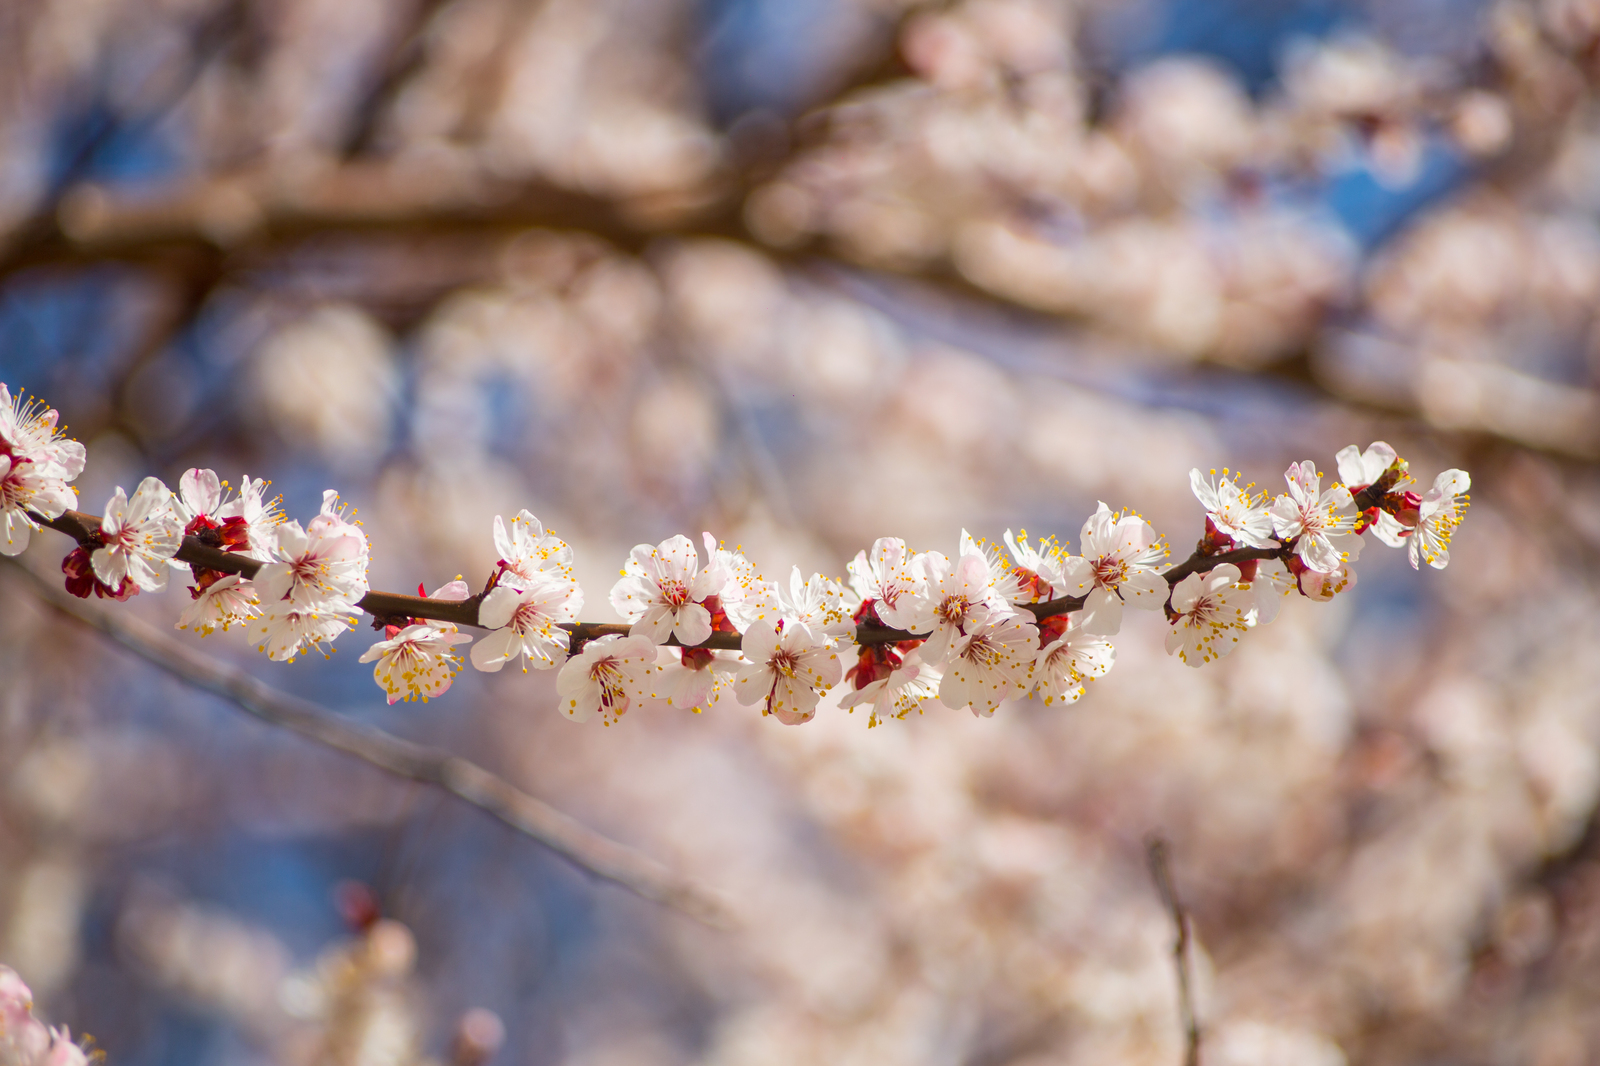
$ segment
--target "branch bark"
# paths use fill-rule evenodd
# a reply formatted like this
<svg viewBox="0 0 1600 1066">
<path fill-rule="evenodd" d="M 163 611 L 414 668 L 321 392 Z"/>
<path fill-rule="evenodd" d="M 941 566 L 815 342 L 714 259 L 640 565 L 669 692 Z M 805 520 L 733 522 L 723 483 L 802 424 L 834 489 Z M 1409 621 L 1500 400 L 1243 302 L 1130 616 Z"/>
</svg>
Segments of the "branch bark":
<svg viewBox="0 0 1600 1066">
<path fill-rule="evenodd" d="M 50 607 L 95 630 L 187 684 L 228 700 L 258 719 L 354 757 L 395 776 L 440 788 L 492 815 L 586 871 L 652 901 L 719 928 L 732 928 L 732 919 L 721 901 L 691 880 L 588 827 L 469 760 L 339 716 L 311 702 L 272 688 L 244 671 L 206 655 L 130 615 L 115 615 L 92 607 L 10 557 L 12 572 L 30 583 L 33 594 Z"/>
</svg>

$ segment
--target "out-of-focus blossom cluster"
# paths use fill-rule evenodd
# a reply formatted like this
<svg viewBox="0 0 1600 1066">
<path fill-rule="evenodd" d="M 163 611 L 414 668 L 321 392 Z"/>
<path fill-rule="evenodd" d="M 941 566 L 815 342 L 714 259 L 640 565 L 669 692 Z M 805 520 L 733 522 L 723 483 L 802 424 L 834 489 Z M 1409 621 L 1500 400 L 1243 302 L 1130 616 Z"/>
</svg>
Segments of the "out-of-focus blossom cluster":
<svg viewBox="0 0 1600 1066">
<path fill-rule="evenodd" d="M 32 993 L 14 970 L 0 964 L 0 1066 L 87 1066 L 89 1057 L 81 1046 L 73 1041 L 67 1030 L 50 1028 L 34 1016 Z"/>
<path fill-rule="evenodd" d="M 1077 556 L 1051 535 L 1036 546 L 1006 529 L 1005 552 L 962 531 L 956 554 L 912 550 L 899 538 L 883 537 L 849 563 L 849 586 L 794 566 L 787 591 L 760 576 L 748 558 L 704 533 L 705 562 L 685 535 L 633 548 L 608 598 L 631 630 L 597 636 L 571 655 L 572 634 L 583 604 L 570 547 L 528 511 L 493 524 L 498 562 L 478 606 L 477 622 L 493 632 L 470 650 L 474 667 L 491 673 L 518 659 L 538 669 L 559 668 L 560 709 L 577 722 L 599 715 L 608 726 L 645 698 L 700 712 L 730 684 L 735 698 L 788 725 L 810 721 L 827 692 L 848 678 L 852 692 L 844 706 L 867 706 L 869 725 L 906 715 L 931 699 L 987 717 L 1007 699 L 1077 700 L 1086 682 L 1110 669 L 1124 606 L 1167 612 L 1167 648 L 1193 667 L 1227 655 L 1245 631 L 1276 616 L 1281 597 L 1291 589 L 1322 602 L 1353 585 L 1364 530 L 1438 569 L 1448 564 L 1450 540 L 1463 515 L 1471 480 L 1462 470 L 1445 470 L 1425 493 L 1410 492 L 1408 466 L 1387 442 L 1348 447 L 1337 455 L 1340 480 L 1325 491 L 1313 461 L 1296 462 L 1286 473 L 1287 493 L 1253 495 L 1232 476 L 1191 472 L 1191 488 L 1206 510 L 1206 536 L 1182 575 L 1164 576 L 1166 549 L 1147 520 L 1100 505 L 1081 530 Z M 329 642 L 352 625 L 368 588 L 369 544 L 328 489 L 320 513 L 304 529 L 261 500 L 264 485 L 247 477 L 243 494 L 226 504 L 215 472 L 193 468 L 183 475 L 181 500 L 152 476 L 128 500 L 119 487 L 108 503 L 86 579 L 67 561 L 69 591 L 125 597 L 141 589 L 159 590 L 186 534 L 254 559 L 251 579 L 201 567 L 180 628 L 212 629 L 246 621 L 261 650 L 277 661 Z M 471 641 L 456 625 L 427 618 L 426 603 L 362 655 L 391 702 L 448 690 L 461 663 L 453 647 Z M 423 599 L 462 604 L 471 592 L 459 578 Z M 739 653 L 725 658 L 705 645 L 716 633 L 740 636 Z M 1238 562 L 1208 559 L 1237 548 L 1247 552 Z M 881 640 L 862 639 L 874 625 L 894 632 Z M 1358 509 L 1351 489 L 1371 497 Z"/>
</svg>

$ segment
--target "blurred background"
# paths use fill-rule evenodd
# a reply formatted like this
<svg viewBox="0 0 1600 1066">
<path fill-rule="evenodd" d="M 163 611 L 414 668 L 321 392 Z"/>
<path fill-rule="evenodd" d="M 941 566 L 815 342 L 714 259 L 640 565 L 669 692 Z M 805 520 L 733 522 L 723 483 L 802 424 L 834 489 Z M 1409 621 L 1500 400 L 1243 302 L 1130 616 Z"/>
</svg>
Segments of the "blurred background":
<svg viewBox="0 0 1600 1066">
<path fill-rule="evenodd" d="M 46 397 L 90 450 L 81 506 L 97 512 L 113 487 L 198 466 L 271 478 L 291 517 L 309 518 L 330 486 L 362 510 L 379 589 L 485 579 L 493 516 L 528 507 L 572 542 L 594 621 L 629 546 L 708 528 L 783 580 L 791 563 L 833 575 L 880 534 L 951 552 L 961 529 L 1073 537 L 1097 501 L 1140 508 L 1183 556 L 1201 528 L 1187 470 L 1230 465 L 1270 488 L 1288 462 L 1386 438 L 1426 481 L 1448 465 L 1471 469 L 1475 502 L 1446 572 L 1413 573 L 1400 553 L 1368 548 L 1356 588 L 1326 607 L 1298 599 L 1218 666 L 1195 672 L 1161 653 L 1162 619 L 1135 611 L 1117 642 L 1119 666 L 1073 706 L 1008 705 L 987 722 L 944 709 L 875 729 L 836 708 L 789 729 L 728 702 L 699 717 L 655 708 L 604 730 L 557 719 L 550 674 L 463 675 L 443 700 L 386 707 L 352 632 L 334 657 L 279 666 L 220 633 L 201 646 L 338 713 L 461 753 L 724 895 L 740 926 L 719 932 L 598 883 L 477 811 L 246 719 L 42 608 L 15 576 L 0 575 L 0 955 L 30 982 L 48 1019 L 94 1036 L 115 1066 L 212 1064 L 1177 1064 L 1183 1057 L 1167 917 L 1144 868 L 1144 835 L 1165 832 L 1195 927 L 1207 1066 L 1427 1063 L 1576 1066 L 1600 1060 L 1600 476 L 1600 0 L 8 0 L 0 6 L 0 380 Z M 188 598 L 177 584 L 117 608 L 170 627 Z M 24 559 L 52 571 L 71 544 L 45 531 Z"/>
</svg>

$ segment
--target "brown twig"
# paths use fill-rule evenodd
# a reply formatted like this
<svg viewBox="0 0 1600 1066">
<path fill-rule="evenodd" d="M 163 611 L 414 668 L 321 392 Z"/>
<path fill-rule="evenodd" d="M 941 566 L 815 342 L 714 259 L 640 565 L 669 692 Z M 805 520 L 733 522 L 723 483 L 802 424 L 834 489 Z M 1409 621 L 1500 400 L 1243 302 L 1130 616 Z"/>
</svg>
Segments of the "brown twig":
<svg viewBox="0 0 1600 1066">
<path fill-rule="evenodd" d="M 732 922 L 723 904 L 700 886 L 643 855 L 600 834 L 467 759 L 340 717 L 313 703 L 272 688 L 242 670 L 208 656 L 131 615 L 116 615 L 90 606 L 12 558 L 13 572 L 32 583 L 34 594 L 51 607 L 96 630 L 185 683 L 228 700 L 260 720 L 291 731 L 399 777 L 437 787 L 489 813 L 588 872 L 711 925 L 727 929 Z"/>
<path fill-rule="evenodd" d="M 1185 1039 L 1184 1066 L 1200 1066 L 1201 1033 L 1195 1011 L 1190 978 L 1189 953 L 1191 938 L 1190 920 L 1180 900 L 1170 871 L 1168 842 L 1159 835 L 1152 835 L 1146 842 L 1148 866 L 1163 903 L 1170 915 L 1176 931 L 1173 949 L 1173 956 L 1177 979 L 1180 1017 Z"/>
</svg>

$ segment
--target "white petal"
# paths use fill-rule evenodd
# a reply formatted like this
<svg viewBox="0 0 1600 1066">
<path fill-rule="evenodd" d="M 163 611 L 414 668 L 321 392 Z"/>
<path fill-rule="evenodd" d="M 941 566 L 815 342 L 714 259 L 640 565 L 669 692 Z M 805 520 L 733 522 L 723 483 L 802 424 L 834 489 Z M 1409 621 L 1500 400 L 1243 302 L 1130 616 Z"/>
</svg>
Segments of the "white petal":
<svg viewBox="0 0 1600 1066">
<path fill-rule="evenodd" d="M 1122 618 L 1123 602 L 1113 591 L 1101 588 L 1097 588 L 1089 593 L 1081 617 L 1081 625 L 1085 633 L 1097 636 L 1113 636 L 1119 632 Z"/>
</svg>

